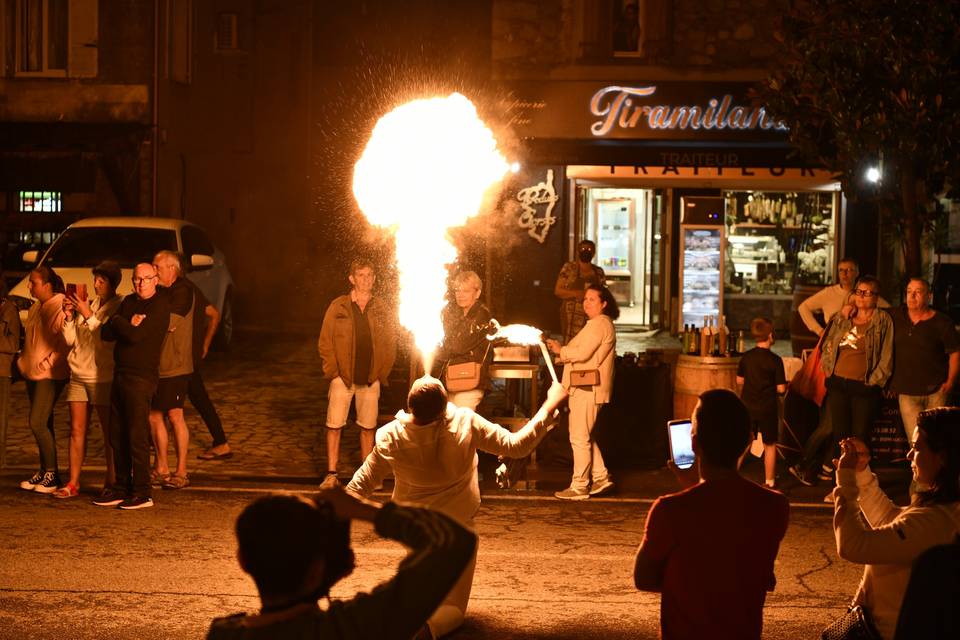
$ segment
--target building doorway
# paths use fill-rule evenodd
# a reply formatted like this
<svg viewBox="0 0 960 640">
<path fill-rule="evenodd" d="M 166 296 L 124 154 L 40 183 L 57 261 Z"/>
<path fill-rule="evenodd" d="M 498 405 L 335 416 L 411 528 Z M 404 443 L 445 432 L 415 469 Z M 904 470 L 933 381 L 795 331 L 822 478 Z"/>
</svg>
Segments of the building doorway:
<svg viewBox="0 0 960 640">
<path fill-rule="evenodd" d="M 663 228 L 666 205 L 665 191 L 657 189 L 626 188 L 577 184 L 580 219 L 578 226 L 581 238 L 592 240 L 597 244 L 596 264 L 604 269 L 608 286 L 622 309 L 617 325 L 653 328 L 660 327 L 662 314 L 662 269 L 664 237 Z"/>
</svg>

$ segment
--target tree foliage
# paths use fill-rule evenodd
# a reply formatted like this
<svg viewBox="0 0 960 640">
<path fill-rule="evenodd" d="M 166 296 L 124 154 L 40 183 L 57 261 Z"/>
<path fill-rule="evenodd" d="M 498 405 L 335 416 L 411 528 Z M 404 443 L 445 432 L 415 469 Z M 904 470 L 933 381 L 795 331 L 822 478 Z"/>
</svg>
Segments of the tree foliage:
<svg viewBox="0 0 960 640">
<path fill-rule="evenodd" d="M 804 0 L 791 3 L 777 38 L 781 45 L 776 67 L 760 89 L 760 99 L 790 126 L 790 139 L 804 157 L 838 173 L 848 198 L 869 192 L 880 201 L 880 207 L 899 232 L 907 275 L 921 273 L 923 238 L 937 220 L 937 198 L 946 187 L 959 185 L 960 145 L 960 3 L 955 0 Z M 883 174 L 876 187 L 865 188 L 864 171 L 879 163 Z"/>
</svg>

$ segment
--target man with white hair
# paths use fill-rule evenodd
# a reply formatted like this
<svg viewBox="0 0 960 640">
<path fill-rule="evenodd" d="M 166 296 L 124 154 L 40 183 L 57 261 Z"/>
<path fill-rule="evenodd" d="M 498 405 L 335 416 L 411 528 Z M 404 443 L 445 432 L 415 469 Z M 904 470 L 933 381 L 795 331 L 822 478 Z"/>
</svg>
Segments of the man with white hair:
<svg viewBox="0 0 960 640">
<path fill-rule="evenodd" d="M 105 341 L 115 341 L 114 355 L 115 367 L 111 393 L 111 423 L 110 436 L 114 454 L 116 482 L 92 502 L 100 506 L 117 506 L 121 509 L 130 510 L 152 507 L 149 448 L 150 442 L 149 413 L 152 399 L 156 390 L 162 345 L 170 322 L 170 310 L 167 296 L 157 289 L 158 276 L 152 264 L 140 263 L 134 268 L 133 281 L 134 293 L 125 297 L 117 311 L 101 328 L 101 338 Z"/>
<path fill-rule="evenodd" d="M 180 254 L 166 250 L 157 253 L 153 263 L 159 278 L 159 284 L 168 296 L 170 307 L 170 323 L 163 345 L 159 367 L 159 381 L 150 414 L 150 422 L 155 451 L 155 465 L 151 478 L 151 484 L 168 489 L 179 489 L 190 485 L 186 465 L 189 435 L 183 412 L 190 377 L 193 372 L 193 318 L 196 313 L 192 286 L 182 276 Z M 168 441 L 165 418 L 169 420 L 174 433 L 177 458 L 176 472 L 171 475 L 167 461 Z"/>
</svg>

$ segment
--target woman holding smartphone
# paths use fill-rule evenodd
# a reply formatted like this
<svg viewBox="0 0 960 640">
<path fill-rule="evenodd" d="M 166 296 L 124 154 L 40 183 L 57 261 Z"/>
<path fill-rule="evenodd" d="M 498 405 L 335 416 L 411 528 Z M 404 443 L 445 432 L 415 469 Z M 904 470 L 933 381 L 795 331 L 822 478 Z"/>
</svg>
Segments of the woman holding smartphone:
<svg viewBox="0 0 960 640">
<path fill-rule="evenodd" d="M 555 493 L 555 497 L 566 500 L 584 500 L 611 490 L 613 486 L 599 448 L 592 437 L 592 431 L 601 405 L 610 401 L 613 383 L 616 338 L 613 322 L 619 315 L 619 308 L 609 289 L 602 285 L 592 284 L 586 288 L 582 305 L 588 322 L 564 347 L 552 339 L 547 340 L 547 346 L 564 364 L 562 384 L 569 394 L 569 428 L 573 459 L 573 473 L 570 487 Z"/>
<path fill-rule="evenodd" d="M 79 495 L 79 484 L 82 465 L 85 457 L 86 435 L 91 413 L 95 409 L 102 428 L 107 471 L 104 486 L 111 487 L 115 479 L 112 449 L 110 445 L 109 430 L 111 412 L 110 393 L 114 367 L 113 351 L 114 343 L 100 340 L 100 328 L 118 309 L 122 298 L 115 293 L 122 277 L 119 265 L 113 262 L 104 262 L 93 268 L 95 300 L 88 301 L 85 285 L 67 285 L 68 292 L 63 304 L 64 315 L 63 336 L 70 349 L 67 359 L 70 367 L 70 380 L 67 387 L 67 400 L 70 410 L 71 433 L 69 447 L 70 474 L 68 483 L 53 493 L 55 498 L 70 498 Z"/>
</svg>

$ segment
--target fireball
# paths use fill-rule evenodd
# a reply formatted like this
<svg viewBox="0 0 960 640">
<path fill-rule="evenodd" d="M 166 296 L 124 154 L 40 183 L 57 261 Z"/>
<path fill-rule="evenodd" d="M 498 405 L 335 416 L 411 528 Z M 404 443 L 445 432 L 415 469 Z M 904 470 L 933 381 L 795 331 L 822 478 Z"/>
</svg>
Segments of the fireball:
<svg viewBox="0 0 960 640">
<path fill-rule="evenodd" d="M 395 235 L 397 263 L 400 281 L 400 322 L 413 333 L 416 346 L 427 361 L 443 337 L 441 310 L 445 303 L 447 266 L 455 261 L 458 255 L 448 236 L 449 229 L 463 225 L 481 211 L 486 194 L 509 171 L 509 165 L 497 148 L 497 141 L 490 130 L 479 117 L 473 104 L 460 93 L 447 96 L 413 101 L 396 108 L 378 121 L 364 150 L 354 169 L 353 192 L 359 206 L 371 224 L 388 229 Z"/>
</svg>

